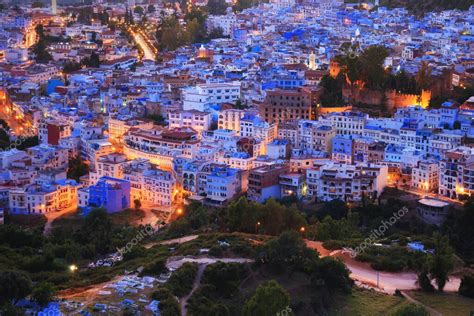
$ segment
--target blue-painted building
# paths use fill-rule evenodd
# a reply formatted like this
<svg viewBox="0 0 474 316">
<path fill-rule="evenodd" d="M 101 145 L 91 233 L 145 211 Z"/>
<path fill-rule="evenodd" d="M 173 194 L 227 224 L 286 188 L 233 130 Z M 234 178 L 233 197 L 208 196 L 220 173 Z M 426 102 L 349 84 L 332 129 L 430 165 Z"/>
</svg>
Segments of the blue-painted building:
<svg viewBox="0 0 474 316">
<path fill-rule="evenodd" d="M 104 208 L 109 213 L 117 212 L 131 207 L 130 197 L 131 199 L 131 186 L 129 181 L 110 177 L 102 177 L 95 185 L 79 190 L 79 206 L 84 208 L 86 213 L 91 208 Z"/>
<path fill-rule="evenodd" d="M 332 141 L 332 160 L 345 163 L 352 163 L 353 145 L 353 141 L 352 137 L 344 136 L 335 136 Z"/>
</svg>

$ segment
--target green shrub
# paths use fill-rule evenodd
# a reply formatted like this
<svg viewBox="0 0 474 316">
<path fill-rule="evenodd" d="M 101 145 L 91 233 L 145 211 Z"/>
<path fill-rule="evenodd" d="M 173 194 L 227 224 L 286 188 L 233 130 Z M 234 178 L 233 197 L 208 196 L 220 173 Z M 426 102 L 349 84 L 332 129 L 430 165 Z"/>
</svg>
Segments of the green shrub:
<svg viewBox="0 0 474 316">
<path fill-rule="evenodd" d="M 197 264 L 193 263 L 184 263 L 179 269 L 174 272 L 166 284 L 166 285 L 176 297 L 183 297 L 191 291 L 197 272 L 198 268 Z"/>
<path fill-rule="evenodd" d="M 462 278 L 461 283 L 459 289 L 459 294 L 466 297 L 473 298 L 474 298 L 474 275 L 467 275 Z"/>
<path fill-rule="evenodd" d="M 393 312 L 392 316 L 428 316 L 429 314 L 425 308 L 413 304 L 409 304 L 400 308 L 394 313 Z"/>
</svg>

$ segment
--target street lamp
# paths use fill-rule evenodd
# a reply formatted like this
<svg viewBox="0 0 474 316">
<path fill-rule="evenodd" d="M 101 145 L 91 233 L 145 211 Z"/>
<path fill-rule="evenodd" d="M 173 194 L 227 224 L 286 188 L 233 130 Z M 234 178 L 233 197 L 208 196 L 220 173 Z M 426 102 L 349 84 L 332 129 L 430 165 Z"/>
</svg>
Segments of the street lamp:
<svg viewBox="0 0 474 316">
<path fill-rule="evenodd" d="M 74 273 L 78 268 L 76 265 L 73 264 L 69 266 L 69 270 Z"/>
<path fill-rule="evenodd" d="M 305 227 L 303 226 L 299 228 L 301 229 L 299 230 L 303 238 L 305 234 Z"/>
<path fill-rule="evenodd" d="M 259 221 L 256 223 L 256 234 L 258 234 L 259 228 L 261 224 Z"/>
<path fill-rule="evenodd" d="M 177 213 L 178 215 L 182 215 L 183 211 L 180 207 L 177 211 Z"/>
</svg>

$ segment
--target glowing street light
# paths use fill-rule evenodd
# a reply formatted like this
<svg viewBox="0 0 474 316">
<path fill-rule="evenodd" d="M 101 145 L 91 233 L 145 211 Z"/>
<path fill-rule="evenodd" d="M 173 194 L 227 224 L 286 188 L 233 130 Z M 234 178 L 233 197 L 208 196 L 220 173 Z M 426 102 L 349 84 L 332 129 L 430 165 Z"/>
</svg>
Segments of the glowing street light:
<svg viewBox="0 0 474 316">
<path fill-rule="evenodd" d="M 178 215 L 182 215 L 183 211 L 180 207 L 177 211 L 177 213 Z"/>
<path fill-rule="evenodd" d="M 69 270 L 74 273 L 78 268 L 77 266 L 73 264 L 74 265 L 70 265 L 69 268 Z"/>
</svg>

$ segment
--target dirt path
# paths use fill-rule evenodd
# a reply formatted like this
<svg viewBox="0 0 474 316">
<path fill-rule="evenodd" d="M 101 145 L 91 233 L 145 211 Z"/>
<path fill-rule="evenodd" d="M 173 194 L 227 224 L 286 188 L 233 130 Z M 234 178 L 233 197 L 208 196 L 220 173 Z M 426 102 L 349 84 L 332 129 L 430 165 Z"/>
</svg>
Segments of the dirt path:
<svg viewBox="0 0 474 316">
<path fill-rule="evenodd" d="M 209 264 L 213 264 L 218 262 L 231 263 L 250 263 L 255 261 L 247 258 L 220 258 L 198 257 L 172 257 L 168 259 L 166 264 L 167 268 L 173 270 L 179 269 L 183 264 L 189 262 L 198 264 L 198 271 L 195 280 L 194 280 L 192 289 L 189 294 L 184 297 L 180 299 L 181 312 L 181 316 L 187 316 L 187 310 L 186 306 L 187 302 L 192 295 L 198 288 L 200 286 L 203 274 L 205 269 Z"/>
<path fill-rule="evenodd" d="M 417 300 L 411 296 L 406 292 L 402 291 L 401 294 L 410 302 L 423 307 L 429 312 L 431 316 L 442 316 L 442 314 L 436 310 L 431 307 L 428 306 Z"/>
<path fill-rule="evenodd" d="M 45 224 L 43 233 L 44 235 L 48 235 L 51 232 L 52 228 L 53 221 L 60 217 L 69 213 L 75 212 L 77 208 L 75 207 L 73 208 L 71 208 L 59 211 L 60 212 L 51 212 L 44 214 L 47 220 L 46 224 Z"/>
<path fill-rule="evenodd" d="M 181 244 L 196 239 L 200 236 L 198 235 L 189 235 L 191 236 L 186 236 L 178 238 L 167 240 L 149 243 L 144 245 L 145 248 L 148 249 L 156 245 L 162 245 Z"/>
<path fill-rule="evenodd" d="M 188 294 L 184 297 L 180 299 L 181 313 L 182 316 L 186 316 L 187 314 L 187 302 L 194 292 L 199 288 L 204 271 L 207 265 L 205 264 L 199 264 L 197 274 L 195 280 L 194 280 L 192 289 L 189 294 Z"/>
</svg>

